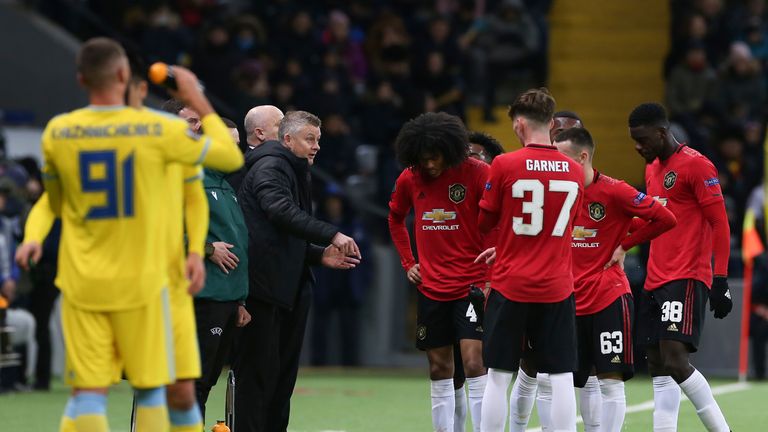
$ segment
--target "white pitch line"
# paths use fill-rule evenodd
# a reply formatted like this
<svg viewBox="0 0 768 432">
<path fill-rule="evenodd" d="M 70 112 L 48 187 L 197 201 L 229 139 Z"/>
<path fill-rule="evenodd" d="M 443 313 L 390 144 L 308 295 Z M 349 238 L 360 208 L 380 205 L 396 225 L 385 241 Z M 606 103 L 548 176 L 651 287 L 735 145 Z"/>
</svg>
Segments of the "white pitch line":
<svg viewBox="0 0 768 432">
<path fill-rule="evenodd" d="M 718 386 L 712 388 L 712 392 L 715 396 L 747 390 L 752 386 L 748 383 L 742 382 L 735 383 Z M 640 412 L 653 410 L 654 404 L 654 400 L 650 400 L 638 404 L 632 405 L 627 407 L 626 413 L 629 414 Z M 526 429 L 526 432 L 542 432 L 541 426 L 540 427 Z M 577 424 L 583 423 L 582 416 L 577 416 Z M 682 400 L 689 400 L 683 393 Z"/>
</svg>

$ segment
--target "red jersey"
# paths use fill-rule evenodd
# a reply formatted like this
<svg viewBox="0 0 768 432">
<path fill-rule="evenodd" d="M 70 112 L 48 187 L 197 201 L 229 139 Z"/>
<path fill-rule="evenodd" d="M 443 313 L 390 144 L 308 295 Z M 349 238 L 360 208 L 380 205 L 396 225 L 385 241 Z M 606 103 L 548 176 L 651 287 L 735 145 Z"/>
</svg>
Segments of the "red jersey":
<svg viewBox="0 0 768 432">
<path fill-rule="evenodd" d="M 550 303 L 562 301 L 573 293 L 573 284 L 570 234 L 572 230 L 572 223 L 582 196 L 584 179 L 582 167 L 561 153 L 552 145 L 529 144 L 525 148 L 499 156 L 493 160 L 489 179 L 480 207 L 492 217 L 498 218 L 499 231 L 496 249 L 497 257 L 494 265 L 491 286 L 509 300 L 521 302 Z"/>
<path fill-rule="evenodd" d="M 479 204 L 488 175 L 489 166 L 483 162 L 468 157 L 461 165 L 446 170 L 436 179 L 423 174 L 417 169 L 410 168 L 403 171 L 397 180 L 391 196 L 389 220 L 390 233 L 401 258 L 401 264 L 406 271 L 416 264 L 404 220 L 412 207 L 415 213 L 414 228 L 422 281 L 419 290 L 430 299 L 441 301 L 451 301 L 468 296 L 469 284 L 480 284 L 484 282 L 487 268 L 484 263 L 475 264 L 474 260 L 484 249 L 483 237 L 478 228 Z"/>
<path fill-rule="evenodd" d="M 682 145 L 666 160 L 657 159 L 646 166 L 645 178 L 648 194 L 657 199 L 676 216 L 679 222 L 676 227 L 651 241 L 650 252 L 645 285 L 645 290 L 654 290 L 671 281 L 683 279 L 694 279 L 702 282 L 709 287 L 712 281 L 712 230 L 706 219 L 702 208 L 714 203 L 725 205 L 716 168 L 709 160 L 694 149 Z"/>
<path fill-rule="evenodd" d="M 651 238 L 674 226 L 674 216 L 657 201 L 624 182 L 612 178 L 595 171 L 593 182 L 584 189 L 584 197 L 576 216 L 572 233 L 573 269 L 576 306 L 577 316 L 592 314 L 602 311 L 621 296 L 631 292 L 628 280 L 623 270 L 616 264 L 604 270 L 604 265 L 609 262 L 616 248 L 621 245 L 627 250 L 645 239 L 640 229 L 627 238 L 628 231 L 634 217 L 657 222 L 657 228 L 652 230 Z"/>
</svg>

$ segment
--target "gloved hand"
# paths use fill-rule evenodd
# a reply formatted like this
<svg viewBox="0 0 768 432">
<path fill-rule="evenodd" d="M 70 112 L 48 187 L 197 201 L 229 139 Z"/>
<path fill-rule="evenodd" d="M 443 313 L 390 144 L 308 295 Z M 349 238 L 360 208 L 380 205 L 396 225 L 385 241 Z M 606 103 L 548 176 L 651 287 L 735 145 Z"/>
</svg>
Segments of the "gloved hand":
<svg viewBox="0 0 768 432">
<path fill-rule="evenodd" d="M 713 281 L 709 296 L 710 304 L 710 310 L 714 312 L 714 318 L 721 319 L 728 315 L 732 309 L 733 305 L 731 296 L 726 277 L 716 276 Z"/>
<path fill-rule="evenodd" d="M 483 323 L 485 303 L 486 298 L 483 290 L 478 287 L 474 285 L 470 285 L 468 297 L 469 300 L 472 305 L 480 325 Z"/>
</svg>

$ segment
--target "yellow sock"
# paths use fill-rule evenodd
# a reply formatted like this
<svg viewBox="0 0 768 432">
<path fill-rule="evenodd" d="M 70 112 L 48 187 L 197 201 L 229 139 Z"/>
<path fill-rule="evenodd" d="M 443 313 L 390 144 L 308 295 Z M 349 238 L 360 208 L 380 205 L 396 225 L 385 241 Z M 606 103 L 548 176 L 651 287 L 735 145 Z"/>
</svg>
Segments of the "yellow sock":
<svg viewBox="0 0 768 432">
<path fill-rule="evenodd" d="M 136 412 L 136 432 L 168 432 L 170 429 L 170 425 L 167 408 L 165 405 L 153 406 L 144 406 L 138 405 Z M 196 432 L 198 432 L 203 428 L 199 428 Z"/>
<path fill-rule="evenodd" d="M 82 432 L 108 432 L 109 429 L 106 416 L 103 414 L 86 414 L 84 415 L 79 415 L 74 422 L 77 431 Z"/>
<path fill-rule="evenodd" d="M 171 432 L 200 432 L 204 427 L 202 423 L 198 423 L 196 424 L 179 426 L 181 425 L 171 425 L 171 429 L 170 427 Z"/>
<path fill-rule="evenodd" d="M 61 420 L 59 430 L 59 432 L 77 432 L 77 428 L 74 419 L 65 415 L 61 418 Z"/>
</svg>

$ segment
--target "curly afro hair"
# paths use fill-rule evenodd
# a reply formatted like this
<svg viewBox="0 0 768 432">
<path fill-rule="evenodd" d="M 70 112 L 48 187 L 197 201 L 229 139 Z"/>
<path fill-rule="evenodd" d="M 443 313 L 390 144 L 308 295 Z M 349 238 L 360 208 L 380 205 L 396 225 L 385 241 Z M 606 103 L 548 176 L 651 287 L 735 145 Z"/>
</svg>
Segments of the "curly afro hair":
<svg viewBox="0 0 768 432">
<path fill-rule="evenodd" d="M 477 144 L 483 147 L 492 160 L 504 152 L 503 147 L 499 141 L 489 134 L 478 131 L 469 132 L 468 139 L 469 143 Z"/>
<path fill-rule="evenodd" d="M 457 166 L 468 158 L 468 134 L 464 124 L 458 117 L 441 112 L 421 114 L 403 125 L 396 139 L 395 145 L 398 160 L 406 167 L 418 167 L 420 162 L 424 157 L 439 154 L 443 156 L 444 162 L 448 168 Z"/>
</svg>

